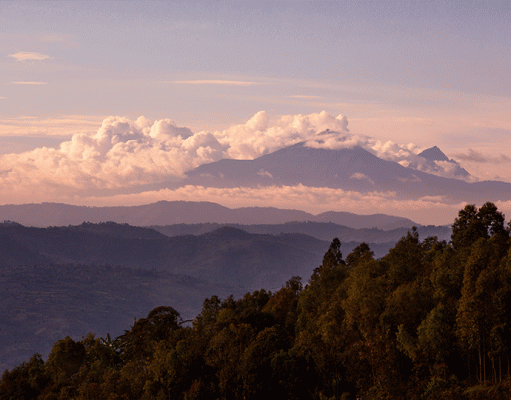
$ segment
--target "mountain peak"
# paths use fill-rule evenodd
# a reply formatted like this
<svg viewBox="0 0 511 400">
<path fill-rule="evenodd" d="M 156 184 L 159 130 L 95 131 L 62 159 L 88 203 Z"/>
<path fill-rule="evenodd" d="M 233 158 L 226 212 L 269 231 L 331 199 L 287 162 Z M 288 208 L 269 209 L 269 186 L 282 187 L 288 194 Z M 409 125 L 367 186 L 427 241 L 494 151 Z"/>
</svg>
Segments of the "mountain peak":
<svg viewBox="0 0 511 400">
<path fill-rule="evenodd" d="M 418 156 L 420 156 L 430 161 L 450 161 L 448 157 L 436 146 L 427 149 L 418 154 Z"/>
</svg>

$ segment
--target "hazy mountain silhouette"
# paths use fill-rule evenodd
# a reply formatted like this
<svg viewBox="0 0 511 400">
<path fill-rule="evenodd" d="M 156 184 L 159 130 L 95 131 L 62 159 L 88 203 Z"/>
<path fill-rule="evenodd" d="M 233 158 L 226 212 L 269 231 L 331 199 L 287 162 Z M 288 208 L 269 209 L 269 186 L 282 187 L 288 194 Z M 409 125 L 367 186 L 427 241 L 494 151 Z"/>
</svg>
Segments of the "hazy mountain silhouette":
<svg viewBox="0 0 511 400">
<path fill-rule="evenodd" d="M 413 226 L 420 226 L 420 225 L 407 218 L 397 217 L 382 214 L 360 215 L 347 212 L 339 212 L 329 211 L 316 215 L 311 221 L 318 222 L 331 223 L 357 229 L 370 228 L 375 228 L 383 230 L 388 230 L 400 228 L 410 228 Z"/>
<path fill-rule="evenodd" d="M 427 149 L 418 154 L 418 156 L 420 156 L 428 160 L 433 161 L 451 161 L 437 146 L 433 146 L 433 147 Z"/>
<path fill-rule="evenodd" d="M 446 162 L 451 165 L 452 172 L 455 177 L 463 179 L 470 177 L 470 174 L 463 168 L 454 160 L 448 158 L 436 145 L 432 147 L 427 149 L 417 155 L 427 160 L 427 164 L 431 171 L 438 173 L 442 168 L 435 161 Z M 413 165 L 409 165 L 413 167 Z"/>
<path fill-rule="evenodd" d="M 299 233 L 314 237 L 321 240 L 330 241 L 335 237 L 339 238 L 342 243 L 355 242 L 359 243 L 365 242 L 371 245 L 393 242 L 394 243 L 407 234 L 410 228 L 397 228 L 389 230 L 385 230 L 373 228 L 365 228 L 357 229 L 328 222 L 318 222 L 309 221 L 305 222 L 290 222 L 282 224 L 257 224 L 249 225 L 208 223 L 200 224 L 178 224 L 162 226 L 151 226 L 151 228 L 168 236 L 193 235 L 197 236 L 205 234 L 227 226 L 239 229 L 252 234 L 265 234 L 278 235 L 284 233 Z M 436 236 L 439 240 L 444 240 L 449 241 L 452 232 L 450 227 L 446 226 L 418 226 L 418 232 L 421 238 L 432 236 Z"/>
<path fill-rule="evenodd" d="M 396 162 L 381 159 L 364 149 L 357 146 L 350 148 L 335 150 L 306 147 L 302 142 L 252 160 L 236 160 L 226 159 L 202 165 L 188 173 L 184 183 L 211 187 L 231 187 L 244 186 L 255 187 L 269 185 L 295 185 L 302 184 L 306 186 L 336 188 L 361 192 L 395 192 L 395 199 L 416 199 L 427 196 L 441 196 L 447 202 L 458 203 L 463 201 L 477 203 L 511 199 L 511 183 L 488 181 L 470 183 L 460 179 L 446 178 L 403 166 Z M 445 155 L 433 147 L 424 153 L 426 160 L 433 162 L 438 158 L 445 161 Z M 464 171 L 459 170 L 461 175 L 465 175 Z"/>
<path fill-rule="evenodd" d="M 0 237 L 8 247 L 0 246 L 0 255 L 7 255 L 1 265 L 66 264 L 99 265 L 111 265 L 150 270 L 161 270 L 176 274 L 183 274 L 211 282 L 250 288 L 278 288 L 292 275 L 309 276 L 320 261 L 330 242 L 322 241 L 307 235 L 290 233 L 281 235 L 253 234 L 231 227 L 224 227 L 199 236 L 188 235 L 169 237 L 148 228 L 135 228 L 140 237 L 133 237 L 134 228 L 126 225 L 117 225 L 114 236 L 114 229 L 104 232 L 103 224 L 99 224 L 95 230 L 89 223 L 79 226 L 39 228 L 0 224 Z"/>
<path fill-rule="evenodd" d="M 294 221 L 309 221 L 332 222 L 356 228 L 368 228 L 377 227 L 383 229 L 392 229 L 400 227 L 411 227 L 417 224 L 409 219 L 381 214 L 370 216 L 360 216 L 351 213 L 337 212 L 322 213 L 316 216 L 306 212 L 298 210 L 279 209 L 271 207 L 246 207 L 231 209 L 212 202 L 162 201 L 156 203 L 138 206 L 96 207 L 77 206 L 55 203 L 29 204 L 19 205 L 0 205 L 0 221 L 7 220 L 14 221 L 27 226 L 47 227 L 52 226 L 78 225 L 84 222 L 97 223 L 109 221 L 120 223 L 127 223 L 134 226 L 169 225 L 182 223 L 193 224 L 199 223 L 242 224 L 276 224 Z M 103 225 L 103 230 L 108 228 Z M 134 236 L 138 234 L 131 232 Z"/>
</svg>

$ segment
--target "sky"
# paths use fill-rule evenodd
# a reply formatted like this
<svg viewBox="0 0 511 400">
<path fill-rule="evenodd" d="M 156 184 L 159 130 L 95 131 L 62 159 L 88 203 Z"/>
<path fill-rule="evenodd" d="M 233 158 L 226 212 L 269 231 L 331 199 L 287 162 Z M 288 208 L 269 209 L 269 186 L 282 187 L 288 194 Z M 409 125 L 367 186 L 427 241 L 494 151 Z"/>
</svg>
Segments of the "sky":
<svg viewBox="0 0 511 400">
<path fill-rule="evenodd" d="M 420 221 L 450 222 L 462 205 L 427 201 L 394 204 L 383 197 L 372 198 L 303 187 L 215 192 L 207 188 L 135 192 L 133 187 L 184 174 L 188 169 L 225 157 L 250 159 L 310 137 L 323 129 L 335 129 L 360 139 L 377 155 L 402 162 L 434 144 L 468 171 L 473 179 L 511 181 L 511 1 L 502 1 L 238 1 L 187 1 L 0 1 L 0 205 L 51 201 L 85 205 L 142 204 L 159 200 L 211 200 L 227 206 L 270 205 L 320 212 L 329 210 L 402 215 Z M 107 195 L 101 189 L 114 190 Z M 500 205 L 511 210 L 511 204 Z"/>
</svg>

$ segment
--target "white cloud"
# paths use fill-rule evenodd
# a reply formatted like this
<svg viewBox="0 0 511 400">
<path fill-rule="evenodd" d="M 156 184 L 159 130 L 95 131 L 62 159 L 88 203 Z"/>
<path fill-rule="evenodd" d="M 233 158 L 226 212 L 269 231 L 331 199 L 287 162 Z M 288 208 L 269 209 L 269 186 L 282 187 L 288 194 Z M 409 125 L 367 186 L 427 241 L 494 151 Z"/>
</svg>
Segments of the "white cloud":
<svg viewBox="0 0 511 400">
<path fill-rule="evenodd" d="M 221 132 L 203 132 L 193 133 L 189 128 L 177 126 L 170 118 L 153 122 L 141 117 L 134 121 L 124 117 L 109 117 L 103 120 L 101 127 L 95 132 L 86 132 L 90 124 L 84 127 L 85 132 L 75 133 L 69 141 L 62 142 L 58 149 L 44 147 L 20 154 L 8 154 L 0 157 L 0 184 L 3 190 L 28 201 L 35 191 L 53 196 L 59 193 L 82 193 L 88 190 L 125 188 L 159 182 L 182 176 L 185 172 L 202 164 L 229 157 L 241 159 L 254 158 L 313 136 L 326 129 L 346 130 L 347 120 L 341 116 L 336 118 L 325 112 L 307 115 L 283 116 L 274 124 L 270 124 L 268 115 L 263 111 L 256 114 L 244 124 L 235 125 Z M 37 124 L 37 119 L 24 118 L 22 123 L 26 125 Z M 70 118 L 71 123 L 81 123 Z"/>
<path fill-rule="evenodd" d="M 221 132 L 214 132 L 220 142 L 228 146 L 228 157 L 236 159 L 253 159 L 290 145 L 311 140 L 318 137 L 318 133 L 328 130 L 336 131 L 335 135 L 339 136 L 348 132 L 346 118 L 341 115 L 335 117 L 324 111 L 307 115 L 288 115 L 280 117 L 274 124 L 270 126 L 270 119 L 266 111 L 260 111 L 244 124 L 236 125 Z"/>
<path fill-rule="evenodd" d="M 209 133 L 202 132 L 194 134 L 187 128 L 177 127 L 172 120 L 161 120 L 153 123 L 141 117 L 134 121 L 119 117 L 109 117 L 104 120 L 101 127 L 93 134 L 75 134 L 70 141 L 62 142 L 59 149 L 41 148 L 20 154 L 6 155 L 0 158 L 0 183 L 4 189 L 11 186 L 16 190 L 29 186 L 60 191 L 79 191 L 94 188 L 117 188 L 150 183 L 181 175 L 185 171 L 204 163 L 222 158 L 225 148 Z"/>
<path fill-rule="evenodd" d="M 32 81 L 14 81 L 10 83 L 12 84 L 19 85 L 46 85 L 47 83 L 48 82 Z"/>
<path fill-rule="evenodd" d="M 262 168 L 257 172 L 257 174 L 258 176 L 272 178 L 273 180 L 273 175 L 269 172 Z"/>
<path fill-rule="evenodd" d="M 8 55 L 8 57 L 10 57 L 22 62 L 27 61 L 41 61 L 47 59 L 51 59 L 53 58 L 48 55 L 43 54 L 36 52 L 19 52 L 12 54 Z"/>
<path fill-rule="evenodd" d="M 366 175 L 362 173 L 354 173 L 350 178 L 350 179 L 365 180 L 374 185 L 374 181 Z"/>
<path fill-rule="evenodd" d="M 307 139 L 306 145 L 310 147 L 317 148 L 336 149 L 351 148 L 355 146 L 359 146 L 370 152 L 380 158 L 398 163 L 405 167 L 409 167 L 417 170 L 436 175 L 449 178 L 464 179 L 468 181 L 473 181 L 478 179 L 472 176 L 463 176 L 461 173 L 461 168 L 456 162 L 438 161 L 429 161 L 418 155 L 422 149 L 413 143 L 403 144 L 396 143 L 392 141 L 383 141 L 372 138 L 368 136 L 348 133 L 341 134 L 337 131 L 331 131 L 318 135 L 314 135 Z M 348 131 L 347 126 L 347 120 L 344 119 L 344 132 Z"/>
<path fill-rule="evenodd" d="M 84 196 L 94 190 L 128 190 L 133 187 L 167 181 L 183 176 L 185 172 L 204 164 L 225 158 L 242 159 L 252 159 L 300 142 L 313 147 L 344 148 L 359 145 L 381 157 L 400 162 L 407 162 L 417 156 L 418 148 L 414 144 L 400 145 L 389 141 L 384 143 L 365 136 L 350 134 L 347 118 L 341 115 L 335 117 L 324 111 L 307 115 L 285 115 L 272 122 L 266 112 L 260 111 L 243 124 L 234 125 L 222 131 L 193 133 L 188 127 L 181 127 L 169 119 L 150 121 L 143 117 L 133 120 L 122 117 L 109 117 L 104 119 L 99 129 L 92 131 L 93 120 L 84 120 L 77 117 L 67 117 L 68 126 L 78 132 L 72 135 L 70 140 L 62 142 L 59 148 L 40 148 L 20 154 L 8 154 L 0 157 L 0 186 L 13 202 L 30 202 L 37 191 L 39 200 L 54 201 L 61 197 Z M 298 201 L 317 203 L 322 199 L 330 203 L 334 202 L 341 192 L 286 189 L 286 199 L 294 198 Z M 25 118 L 21 121 L 0 120 L 0 131 L 13 126 L 21 129 L 25 126 L 38 129 L 38 119 Z M 351 200 L 375 198 L 377 202 L 390 198 L 391 194 L 342 194 L 345 199 L 347 195 Z M 59 120 L 52 120 L 53 124 L 48 126 L 61 134 Z M 258 174 L 271 177 L 269 171 L 261 170 Z M 360 174 L 352 179 L 368 179 Z M 8 202 L 7 197 L 3 195 L 3 202 Z"/>
</svg>

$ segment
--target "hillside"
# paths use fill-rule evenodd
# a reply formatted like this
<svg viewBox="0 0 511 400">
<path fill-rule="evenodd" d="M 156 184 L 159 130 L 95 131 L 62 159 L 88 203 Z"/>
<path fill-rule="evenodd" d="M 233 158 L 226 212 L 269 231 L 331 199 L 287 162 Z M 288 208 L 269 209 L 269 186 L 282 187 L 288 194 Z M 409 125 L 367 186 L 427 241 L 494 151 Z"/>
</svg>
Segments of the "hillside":
<svg viewBox="0 0 511 400">
<path fill-rule="evenodd" d="M 354 242 L 358 244 L 365 242 L 369 244 L 378 258 L 385 255 L 389 249 L 383 252 L 376 251 L 373 245 L 387 243 L 394 243 L 407 234 L 410 228 L 398 228 L 386 230 L 374 228 L 361 228 L 357 229 L 341 225 L 328 222 L 310 222 L 290 222 L 282 224 L 254 224 L 250 225 L 209 223 L 199 224 L 179 224 L 160 226 L 157 225 L 149 227 L 169 237 L 183 235 L 201 235 L 226 226 L 236 228 L 252 234 L 269 234 L 273 235 L 297 233 L 304 234 L 322 240 L 329 241 L 335 237 L 339 238 L 343 244 L 343 252 L 349 242 Z M 449 240 L 451 235 L 451 228 L 446 226 L 418 226 L 418 232 L 421 237 L 437 236 L 439 240 Z"/>
<path fill-rule="evenodd" d="M 479 208 L 467 204 L 453 224 L 450 244 L 429 237 L 421 241 L 415 229 L 399 240 L 382 259 L 376 259 L 368 246 L 363 243 L 343 258 L 340 241 L 334 239 L 305 285 L 299 277 L 291 277 L 277 290 L 271 292 L 262 288 L 237 297 L 214 295 L 204 300 L 202 308 L 190 325 L 173 305 L 161 304 L 133 322 L 117 337 L 88 335 L 81 338 L 59 337 L 45 361 L 38 353 L 14 369 L 4 372 L 0 381 L 0 399 L 136 398 L 141 399 L 170 398 L 174 399 L 205 398 L 237 399 L 260 398 L 312 399 L 457 399 L 461 400 L 506 399 L 511 397 L 510 358 L 511 270 L 509 266 L 510 232 L 505 226 L 504 217 L 491 202 Z M 141 303 L 129 311 L 136 312 L 162 293 L 153 293 L 159 280 L 163 280 L 164 301 L 177 301 L 180 297 L 168 296 L 168 284 L 191 290 L 187 294 L 192 297 L 202 285 L 199 281 L 150 271 L 87 267 L 62 266 L 55 270 L 51 267 L 37 271 L 21 267 L 7 269 L 1 276 L 7 279 L 3 288 L 11 319 L 26 324 L 35 337 L 63 324 L 93 326 L 101 318 L 117 322 L 125 300 Z M 236 240 L 242 243 L 253 235 L 231 227 L 223 227 L 202 236 Z M 57 299 L 45 312 L 46 320 L 38 319 L 37 306 L 53 297 Z M 19 343 L 28 333 L 18 329 L 19 337 L 10 342 L 22 349 Z M 98 313 L 90 316 L 88 304 L 99 304 Z M 295 236 L 296 246 L 303 245 L 304 236 Z M 15 286 L 23 286 L 21 298 L 11 301 L 20 291 Z"/>
<path fill-rule="evenodd" d="M 71 226 L 65 227 L 35 228 L 12 224 L 1 224 L 0 229 L 0 237 L 3 237 L 3 250 L 8 256 L 0 260 L 0 266 L 46 264 L 112 265 L 140 269 L 165 271 L 176 274 L 183 274 L 212 282 L 239 286 L 248 289 L 258 287 L 277 288 L 291 275 L 308 276 L 320 261 L 324 249 L 328 247 L 328 241 L 321 241 L 310 236 L 298 234 L 266 235 L 248 233 L 239 229 L 226 227 L 198 236 L 191 235 L 167 237 L 149 228 L 134 228 L 127 225 L 109 224 Z"/>
<path fill-rule="evenodd" d="M 137 318 L 144 316 L 152 309 L 162 304 L 170 304 L 181 312 L 184 319 L 193 318 L 199 311 L 205 298 L 215 294 L 224 297 L 231 295 L 238 296 L 245 292 L 236 287 L 210 283 L 184 275 L 171 274 L 163 271 L 145 270 L 105 265 L 63 265 L 0 266 L 0 365 L 0 371 L 17 365 L 38 351 L 46 357 L 55 341 L 67 335 L 78 339 L 92 331 L 103 337 L 108 333 L 114 337 L 119 335 Z"/>
<path fill-rule="evenodd" d="M 405 227 L 409 228 L 418 224 L 406 218 L 380 214 L 374 215 L 360 215 L 344 212 L 328 212 L 315 215 L 298 210 L 280 209 L 272 207 L 242 207 L 233 209 L 209 202 L 169 201 L 161 201 L 155 203 L 137 206 L 97 207 L 76 206 L 56 203 L 10 205 L 0 205 L 0 221 L 12 221 L 27 226 L 41 227 L 74 225 L 78 225 L 84 222 L 93 223 L 103 223 L 108 221 L 135 226 L 166 225 L 184 223 L 188 224 L 205 223 L 236 224 L 278 224 L 295 221 L 306 221 L 331 222 L 355 228 L 371 228 L 376 227 L 384 230 Z"/>
<path fill-rule="evenodd" d="M 431 196 L 442 196 L 444 203 L 456 204 L 462 202 L 481 204 L 486 201 L 511 200 L 511 183 L 495 181 L 467 182 L 462 179 L 447 178 L 402 165 L 397 162 L 380 158 L 360 146 L 350 148 L 332 149 L 309 147 L 304 143 L 298 143 L 252 160 L 238 160 L 226 159 L 202 165 L 187 173 L 187 178 L 178 185 L 192 185 L 208 187 L 238 187 L 291 186 L 299 184 L 310 187 L 327 187 L 363 193 L 380 192 L 392 192 L 392 199 L 418 199 Z M 441 158 L 436 151 L 432 150 L 421 156 L 425 162 L 434 163 L 436 158 Z M 453 161 L 449 160 L 443 162 L 454 163 L 451 168 L 456 168 L 458 177 L 466 178 L 469 174 Z M 174 187 L 170 182 L 169 187 Z"/>
<path fill-rule="evenodd" d="M 0 350 L 0 368 L 9 368 L 37 351 L 45 354 L 57 338 L 68 335 L 79 338 L 91 330 L 102 336 L 109 332 L 113 335 L 120 335 L 120 329 L 158 305 L 168 304 L 180 310 L 183 317 L 190 318 L 198 314 L 204 298 L 216 294 L 223 297 L 261 288 L 277 290 L 292 276 L 301 276 L 306 280 L 321 262 L 323 255 L 331 240 L 322 240 L 300 233 L 283 233 L 282 226 L 288 226 L 290 232 L 297 231 L 299 226 L 320 232 L 325 224 L 309 223 L 284 225 L 279 227 L 250 225 L 243 228 L 255 230 L 251 233 L 237 227 L 205 225 L 214 228 L 200 234 L 169 237 L 153 229 L 107 222 L 98 224 L 86 223 L 75 226 L 41 228 L 27 227 L 14 223 L 0 223 L 0 289 L 1 297 L 0 318 L 1 324 L 0 341 L 6 345 Z M 393 246 L 394 242 L 370 244 L 376 254 L 383 255 Z M 349 254 L 360 242 L 348 241 L 342 244 L 343 254 Z"/>
</svg>

